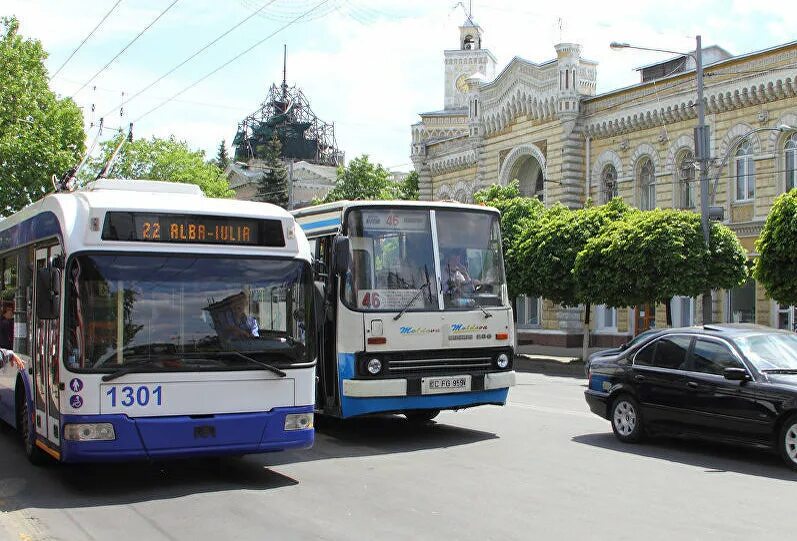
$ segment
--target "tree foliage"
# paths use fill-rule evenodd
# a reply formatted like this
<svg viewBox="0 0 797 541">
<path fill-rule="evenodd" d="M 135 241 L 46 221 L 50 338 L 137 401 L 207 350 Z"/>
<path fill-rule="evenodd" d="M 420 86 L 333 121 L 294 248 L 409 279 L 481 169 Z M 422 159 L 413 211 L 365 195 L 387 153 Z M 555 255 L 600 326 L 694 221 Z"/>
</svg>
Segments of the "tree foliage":
<svg viewBox="0 0 797 541">
<path fill-rule="evenodd" d="M 521 253 L 517 248 L 518 240 L 525 231 L 536 230 L 537 222 L 545 211 L 544 205 L 537 198 L 523 197 L 519 189 L 519 182 L 516 180 L 505 186 L 494 184 L 475 193 L 474 198 L 475 203 L 496 207 L 501 213 L 500 223 L 508 291 L 511 299 L 526 292 L 522 290 L 520 275 L 525 264 L 521 257 Z"/>
<path fill-rule="evenodd" d="M 577 256 L 592 238 L 598 235 L 610 224 L 638 211 L 634 210 L 619 199 L 615 199 L 605 205 L 572 210 L 560 204 L 548 208 L 536 223 L 536 228 L 524 231 L 517 240 L 517 258 L 524 263 L 517 271 L 520 275 L 519 282 L 521 291 L 530 296 L 540 296 L 567 307 L 594 302 L 584 295 L 584 289 L 580 287 L 575 277 L 574 270 Z"/>
<path fill-rule="evenodd" d="M 217 155 L 214 161 L 215 164 L 222 172 L 226 170 L 227 167 L 230 163 L 230 159 L 227 150 L 226 144 L 226 140 L 222 139 L 220 143 L 217 151 Z"/>
<path fill-rule="evenodd" d="M 413 170 L 398 184 L 398 188 L 395 194 L 397 199 L 406 200 L 419 200 L 419 176 L 417 172 Z"/>
<path fill-rule="evenodd" d="M 228 198 L 234 195 L 223 173 L 213 164 L 205 161 L 204 152 L 191 150 L 186 142 L 176 140 L 173 136 L 166 139 L 153 137 L 149 140 L 139 139 L 123 145 L 107 176 L 109 178 L 156 180 L 195 184 L 199 186 L 207 197 Z M 120 134 L 116 139 L 102 143 L 100 155 L 89 160 L 81 175 L 81 180 L 93 179 L 99 173 L 119 142 Z"/>
<path fill-rule="evenodd" d="M 81 112 L 70 98 L 59 99 L 49 88 L 47 73 L 43 63 L 47 55 L 38 40 L 25 39 L 18 34 L 19 22 L 14 18 L 1 18 L 0 23 L 0 176 L 2 183 L 0 194 L 0 215 L 13 213 L 51 190 L 51 175 L 60 177 L 78 162 L 84 150 L 85 136 Z"/>
<path fill-rule="evenodd" d="M 724 225 L 717 223 L 712 224 L 709 251 L 705 245 L 699 215 L 692 212 L 670 209 L 634 212 L 611 224 L 588 242 L 577 256 L 574 275 L 581 291 L 580 297 L 593 303 L 614 306 L 630 306 L 648 303 L 668 302 L 674 296 L 695 297 L 710 289 L 734 287 L 746 279 L 745 253 L 734 233 Z"/>
<path fill-rule="evenodd" d="M 265 152 L 265 164 L 267 171 L 262 174 L 258 182 L 257 193 L 256 197 L 258 201 L 271 203 L 279 206 L 283 208 L 287 208 L 289 203 L 289 197 L 288 174 L 281 157 L 281 142 L 275 134 L 267 145 Z"/>
<path fill-rule="evenodd" d="M 348 166 L 340 166 L 337 171 L 335 187 L 327 194 L 323 202 L 330 202 L 342 200 L 373 200 L 398 198 L 397 186 L 392 182 L 390 172 L 380 164 L 375 164 L 370 161 L 368 155 L 363 155 L 350 161 Z"/>
<path fill-rule="evenodd" d="M 793 189 L 777 198 L 770 211 L 761 234 L 756 243 L 756 249 L 759 254 L 754 267 L 754 276 L 764 287 L 769 297 L 784 306 L 797 305 L 797 190 Z"/>
</svg>

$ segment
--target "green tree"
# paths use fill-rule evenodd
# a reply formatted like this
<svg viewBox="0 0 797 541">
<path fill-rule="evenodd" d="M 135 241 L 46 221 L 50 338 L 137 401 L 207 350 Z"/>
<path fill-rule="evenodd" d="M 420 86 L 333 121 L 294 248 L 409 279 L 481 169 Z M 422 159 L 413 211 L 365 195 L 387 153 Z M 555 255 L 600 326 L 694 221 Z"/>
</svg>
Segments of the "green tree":
<svg viewBox="0 0 797 541">
<path fill-rule="evenodd" d="M 230 159 L 227 150 L 226 144 L 226 140 L 222 139 L 219 146 L 217 151 L 217 155 L 214 161 L 215 164 L 222 172 L 225 171 L 230 162 Z"/>
<path fill-rule="evenodd" d="M 411 171 L 399 184 L 396 194 L 396 198 L 403 200 L 419 200 L 419 176 L 417 171 Z"/>
<path fill-rule="evenodd" d="M 78 162 L 85 148 L 85 136 L 81 112 L 70 98 L 59 99 L 49 88 L 47 73 L 43 63 L 47 55 L 38 40 L 25 39 L 18 34 L 19 21 L 13 18 L 0 18 L 0 178 L 2 182 L 0 193 L 0 215 L 13 213 L 52 190 L 51 176 L 55 175 L 59 178 Z"/>
<path fill-rule="evenodd" d="M 667 324 L 671 326 L 671 299 L 675 296 L 695 297 L 710 289 L 733 287 L 744 281 L 747 275 L 744 250 L 731 230 L 720 223 L 712 223 L 710 249 L 706 249 L 702 232 L 700 216 L 692 212 L 669 209 L 629 213 L 625 219 L 612 223 L 597 236 L 589 240 L 577 257 L 574 273 L 582 298 L 594 303 L 618 307 L 639 305 L 649 303 L 665 303 L 667 310 Z"/>
<path fill-rule="evenodd" d="M 756 243 L 756 249 L 759 254 L 754 267 L 754 276 L 764 287 L 769 297 L 782 305 L 797 305 L 797 190 L 793 189 L 777 198 L 767 217 L 763 230 Z"/>
<path fill-rule="evenodd" d="M 390 199 L 397 198 L 396 185 L 392 182 L 390 173 L 380 164 L 375 164 L 370 161 L 368 155 L 364 154 L 350 161 L 347 167 L 340 166 L 337 171 L 335 187 L 324 197 L 324 202 L 332 202 L 342 200 L 369 200 Z"/>
<path fill-rule="evenodd" d="M 518 248 L 518 242 L 524 231 L 534 230 L 537 226 L 537 222 L 546 210 L 540 199 L 520 196 L 519 181 L 515 180 L 506 186 L 495 184 L 476 192 L 474 196 L 475 203 L 494 207 L 501 212 L 500 223 L 508 291 L 510 298 L 514 299 L 519 295 L 527 293 L 521 287 L 521 276 L 526 265 Z"/>
<path fill-rule="evenodd" d="M 205 161 L 204 151 L 191 150 L 186 142 L 176 140 L 173 136 L 166 139 L 153 137 L 149 140 L 139 139 L 124 144 L 107 175 L 108 178 L 138 179 L 166 181 L 197 184 L 207 197 L 228 198 L 235 195 L 224 175 L 214 164 Z M 95 178 L 108 160 L 119 141 L 121 134 L 116 139 L 102 143 L 100 156 L 89 160 L 81 175 L 83 181 Z"/>
<path fill-rule="evenodd" d="M 275 134 L 267 145 L 265 152 L 265 163 L 267 170 L 260 178 L 258 182 L 257 195 L 257 200 L 274 204 L 286 209 L 289 203 L 288 184 L 288 174 L 281 158 L 281 143 Z"/>
</svg>

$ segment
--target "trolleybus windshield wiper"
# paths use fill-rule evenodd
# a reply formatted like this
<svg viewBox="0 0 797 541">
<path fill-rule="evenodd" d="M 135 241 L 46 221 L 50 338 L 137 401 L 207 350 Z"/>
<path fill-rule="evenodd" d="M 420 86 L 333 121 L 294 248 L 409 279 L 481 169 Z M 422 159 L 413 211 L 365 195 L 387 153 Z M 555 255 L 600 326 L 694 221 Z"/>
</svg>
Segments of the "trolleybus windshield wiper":
<svg viewBox="0 0 797 541">
<path fill-rule="evenodd" d="M 119 369 L 111 373 L 106 374 L 101 377 L 102 381 L 107 382 L 128 374 L 142 371 L 141 368 L 161 359 L 157 357 L 151 357 L 149 358 L 140 360 Z"/>
<path fill-rule="evenodd" d="M 241 352 L 234 350 L 229 351 L 221 351 L 212 353 L 215 355 L 233 355 L 261 366 L 266 369 L 283 378 L 287 376 L 287 373 L 274 366 L 264 362 L 260 361 Z"/>
</svg>

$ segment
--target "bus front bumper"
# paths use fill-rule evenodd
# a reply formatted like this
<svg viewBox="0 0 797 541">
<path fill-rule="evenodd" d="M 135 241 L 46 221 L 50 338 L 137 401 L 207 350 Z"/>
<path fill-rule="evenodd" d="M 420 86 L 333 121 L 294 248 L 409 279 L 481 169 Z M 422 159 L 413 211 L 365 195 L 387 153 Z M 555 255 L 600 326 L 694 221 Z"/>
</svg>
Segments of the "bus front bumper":
<svg viewBox="0 0 797 541">
<path fill-rule="evenodd" d="M 346 417 L 385 412 L 400 412 L 421 409 L 458 409 L 487 404 L 504 405 L 508 395 L 508 388 L 515 384 L 515 371 L 492 373 L 473 377 L 471 390 L 462 392 L 423 394 L 420 378 L 366 380 L 342 379 L 341 416 Z"/>
<path fill-rule="evenodd" d="M 71 441 L 63 439 L 61 443 L 61 461 L 66 462 L 97 462 L 239 455 L 311 447 L 314 440 L 314 431 L 312 427 L 298 430 L 285 430 L 285 419 L 288 414 L 313 413 L 313 406 L 275 408 L 268 412 L 191 416 L 146 417 L 132 418 L 125 415 L 63 415 L 62 424 L 109 423 L 114 427 L 115 439 L 106 441 Z"/>
</svg>

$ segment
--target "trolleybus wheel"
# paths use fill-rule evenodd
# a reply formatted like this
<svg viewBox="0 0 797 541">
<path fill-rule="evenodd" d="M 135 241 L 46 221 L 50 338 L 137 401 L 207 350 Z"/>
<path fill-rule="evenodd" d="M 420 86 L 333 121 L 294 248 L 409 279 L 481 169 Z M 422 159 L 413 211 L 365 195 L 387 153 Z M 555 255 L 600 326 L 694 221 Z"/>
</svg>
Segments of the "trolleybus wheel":
<svg viewBox="0 0 797 541">
<path fill-rule="evenodd" d="M 45 462 L 46 456 L 35 444 L 35 432 L 31 420 L 31 414 L 29 410 L 28 402 L 23 394 L 20 399 L 20 406 L 18 409 L 18 427 L 23 444 L 25 453 L 29 461 L 35 465 L 41 465 Z"/>
</svg>

